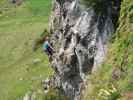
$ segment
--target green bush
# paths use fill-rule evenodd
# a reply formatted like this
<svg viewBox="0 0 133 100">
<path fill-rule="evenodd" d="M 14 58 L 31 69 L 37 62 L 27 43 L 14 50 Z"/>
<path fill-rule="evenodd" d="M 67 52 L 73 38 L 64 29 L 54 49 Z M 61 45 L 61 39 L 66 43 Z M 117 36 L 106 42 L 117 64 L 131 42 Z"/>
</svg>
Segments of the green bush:
<svg viewBox="0 0 133 100">
<path fill-rule="evenodd" d="M 117 92 L 114 92 L 110 95 L 108 100 L 119 100 L 117 99 L 121 97 L 120 93 L 116 91 Z"/>
<path fill-rule="evenodd" d="M 58 90 L 51 89 L 46 95 L 45 94 L 44 100 L 69 100 L 67 99 L 62 95 L 60 94 Z"/>
</svg>

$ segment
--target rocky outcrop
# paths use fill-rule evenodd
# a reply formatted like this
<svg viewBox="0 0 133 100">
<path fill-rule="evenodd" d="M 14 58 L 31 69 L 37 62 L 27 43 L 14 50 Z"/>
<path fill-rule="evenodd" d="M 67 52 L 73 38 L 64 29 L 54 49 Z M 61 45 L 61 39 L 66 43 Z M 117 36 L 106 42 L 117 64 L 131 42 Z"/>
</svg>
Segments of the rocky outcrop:
<svg viewBox="0 0 133 100">
<path fill-rule="evenodd" d="M 107 49 L 107 44 L 110 37 L 115 30 L 117 18 L 119 14 L 119 8 L 120 4 L 116 5 L 118 6 L 113 5 L 117 3 L 112 3 L 113 0 L 105 0 L 97 5 L 103 9 L 96 9 L 95 7 L 87 6 L 81 1 L 77 0 L 53 0 L 52 17 L 51 15 L 50 24 L 50 30 L 52 33 L 51 42 L 55 50 L 55 52 L 53 55 L 53 59 L 51 62 L 52 66 L 55 71 L 54 83 L 62 92 L 64 94 L 70 98 L 70 100 L 79 100 L 83 89 L 85 88 L 85 85 L 86 75 L 96 70 L 99 65 L 103 60 L 104 56 L 106 55 Z M 115 18 L 114 20 L 114 16 L 116 16 Z"/>
</svg>

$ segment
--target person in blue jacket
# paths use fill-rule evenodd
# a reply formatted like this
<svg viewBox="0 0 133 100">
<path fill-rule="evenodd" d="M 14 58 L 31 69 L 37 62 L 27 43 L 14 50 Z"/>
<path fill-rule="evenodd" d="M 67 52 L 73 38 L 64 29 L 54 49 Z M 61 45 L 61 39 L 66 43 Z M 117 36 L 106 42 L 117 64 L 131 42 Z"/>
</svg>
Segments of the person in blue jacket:
<svg viewBox="0 0 133 100">
<path fill-rule="evenodd" d="M 49 44 L 49 40 L 47 36 L 43 44 L 43 51 L 44 51 L 51 57 L 53 54 L 53 49 L 50 43 Z"/>
</svg>

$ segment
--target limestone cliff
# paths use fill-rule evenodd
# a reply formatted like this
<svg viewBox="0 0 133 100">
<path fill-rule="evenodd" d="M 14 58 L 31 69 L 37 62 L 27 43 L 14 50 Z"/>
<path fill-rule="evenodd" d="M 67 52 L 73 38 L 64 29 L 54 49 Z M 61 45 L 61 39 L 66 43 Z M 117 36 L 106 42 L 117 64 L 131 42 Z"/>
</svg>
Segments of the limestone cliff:
<svg viewBox="0 0 133 100">
<path fill-rule="evenodd" d="M 120 0 L 115 1 L 111 0 L 94 0 L 99 2 L 94 6 L 92 5 L 94 4 L 86 5 L 83 0 L 53 0 L 53 4 L 52 13 L 50 21 L 50 30 L 52 33 L 51 42 L 54 48 L 55 52 L 53 55 L 53 58 L 51 62 L 52 66 L 55 71 L 55 73 L 54 82 L 57 88 L 59 88 L 62 93 L 70 98 L 70 100 L 79 100 L 82 93 L 82 91 L 85 87 L 86 77 L 87 74 L 91 74 L 91 72 L 96 70 L 103 60 L 104 56 L 106 55 L 107 49 L 107 44 L 110 38 L 116 29 L 117 23 L 116 23 L 119 15 L 120 5 Z"/>
</svg>

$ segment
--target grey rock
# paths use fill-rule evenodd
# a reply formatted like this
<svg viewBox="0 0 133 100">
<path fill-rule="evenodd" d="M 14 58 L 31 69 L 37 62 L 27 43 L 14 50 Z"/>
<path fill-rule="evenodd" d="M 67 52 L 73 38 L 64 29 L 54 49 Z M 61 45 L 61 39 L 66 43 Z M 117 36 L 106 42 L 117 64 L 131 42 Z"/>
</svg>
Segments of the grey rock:
<svg viewBox="0 0 133 100">
<path fill-rule="evenodd" d="M 33 64 L 36 64 L 41 63 L 41 59 L 37 58 L 33 60 Z"/>
<path fill-rule="evenodd" d="M 81 92 L 83 91 L 82 86 L 86 81 L 86 75 L 87 75 L 97 70 L 98 66 L 102 63 L 107 51 L 107 45 L 109 40 L 111 36 L 114 31 L 115 23 L 113 23 L 113 21 L 112 17 L 114 13 L 113 12 L 114 10 L 111 4 L 111 0 L 106 0 L 104 3 L 106 9 L 104 9 L 105 11 L 101 13 L 97 13 L 95 9 L 92 7 L 86 7 L 81 4 L 79 0 L 53 0 L 53 6 L 51 18 L 50 23 L 50 30 L 52 33 L 51 39 L 51 43 L 53 44 L 55 51 L 53 55 L 52 67 L 55 71 L 55 77 L 54 82 L 58 88 L 64 92 L 61 92 L 70 98 L 70 100 L 79 100 Z"/>
<path fill-rule="evenodd" d="M 34 92 L 28 91 L 23 98 L 23 100 L 36 100 L 36 93 Z"/>
</svg>

